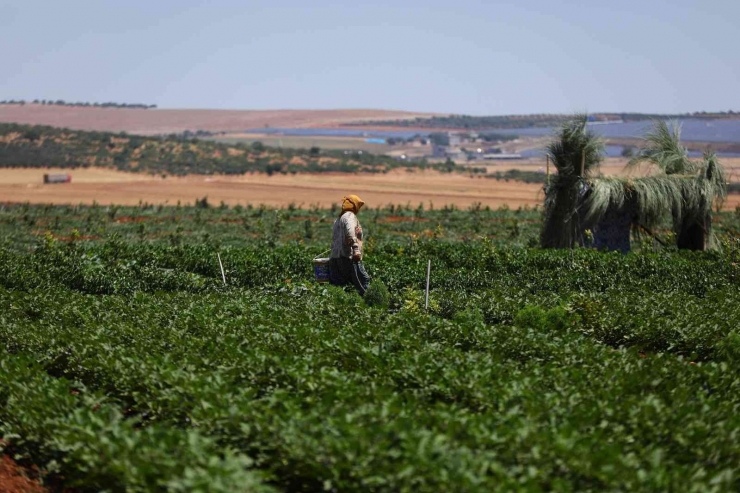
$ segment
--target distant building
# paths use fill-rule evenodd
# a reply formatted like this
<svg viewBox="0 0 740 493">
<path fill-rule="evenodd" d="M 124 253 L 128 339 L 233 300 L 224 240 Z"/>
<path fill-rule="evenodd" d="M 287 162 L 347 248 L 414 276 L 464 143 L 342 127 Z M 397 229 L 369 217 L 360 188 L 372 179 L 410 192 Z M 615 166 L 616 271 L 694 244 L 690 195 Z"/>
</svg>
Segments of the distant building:
<svg viewBox="0 0 740 493">
<path fill-rule="evenodd" d="M 445 152 L 445 156 L 450 159 L 454 161 L 468 161 L 468 153 L 458 148 L 453 149 L 448 147 Z"/>
<path fill-rule="evenodd" d="M 435 158 L 445 158 L 446 156 L 446 147 L 437 145 L 433 145 L 432 150 L 432 157 Z"/>
<path fill-rule="evenodd" d="M 60 174 L 44 174 L 44 183 L 46 184 L 67 183 L 71 183 L 72 178 L 70 174 Z"/>
<path fill-rule="evenodd" d="M 522 159 L 522 155 L 517 153 L 502 153 L 489 153 L 483 154 L 482 158 L 485 160 L 513 160 Z"/>
</svg>

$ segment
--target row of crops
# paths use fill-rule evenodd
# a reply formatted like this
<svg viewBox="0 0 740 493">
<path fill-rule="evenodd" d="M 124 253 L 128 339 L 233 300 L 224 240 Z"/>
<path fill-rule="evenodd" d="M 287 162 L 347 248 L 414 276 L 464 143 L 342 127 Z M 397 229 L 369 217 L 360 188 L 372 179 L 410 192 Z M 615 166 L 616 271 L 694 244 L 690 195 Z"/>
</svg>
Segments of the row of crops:
<svg viewBox="0 0 740 493">
<path fill-rule="evenodd" d="M 320 247 L 328 245 L 332 224 L 340 210 L 302 207 L 294 204 L 282 209 L 269 208 L 263 205 L 229 207 L 224 204 L 209 204 L 206 196 L 191 203 L 168 206 L 142 203 L 138 206 L 0 204 L 0 244 L 22 250 L 32 249 L 44 235 L 49 234 L 60 241 L 99 242 L 115 236 L 126 242 L 177 245 L 210 245 L 215 249 L 226 246 L 260 245 L 270 247 L 287 244 L 301 244 Z M 432 202 L 407 204 L 383 204 L 371 209 L 363 209 L 360 218 L 371 250 L 374 245 L 393 243 L 402 244 L 426 239 L 444 243 L 486 240 L 498 245 L 514 247 L 538 247 L 542 212 L 537 208 L 503 208 L 495 209 L 477 204 L 464 209 L 453 206 L 435 206 Z M 717 213 L 712 222 L 720 244 L 740 235 L 740 211 Z M 633 249 L 652 249 L 656 246 L 676 244 L 668 222 L 662 230 L 656 228 L 657 242 L 647 236 L 633 238 Z"/>
<path fill-rule="evenodd" d="M 263 205 L 229 207 L 224 204 L 211 204 L 205 196 L 188 204 L 167 206 L 142 203 L 138 206 L 94 206 L 0 204 L 0 240 L 17 248 L 30 249 L 37 243 L 39 237 L 49 233 L 59 240 L 99 241 L 116 235 L 127 242 L 176 244 L 208 244 L 215 246 L 263 245 L 270 247 L 281 244 L 300 244 L 323 246 L 328 244 L 333 222 L 340 209 L 303 208 L 295 204 L 281 209 L 269 208 Z M 408 241 L 414 238 L 432 238 L 438 241 L 462 241 L 485 238 L 498 243 L 522 246 L 537 244 L 541 211 L 529 208 L 495 210 L 478 204 L 462 210 L 454 206 L 435 207 L 432 202 L 408 204 L 387 204 L 363 211 L 360 218 L 371 245 L 397 241 Z M 725 214 L 739 229 L 740 222 L 735 215 Z"/>
<path fill-rule="evenodd" d="M 654 250 L 652 243 L 627 256 L 585 250 L 547 251 L 527 247 L 528 236 L 536 238 L 536 211 L 379 210 L 374 244 L 365 262 L 371 275 L 389 289 L 389 307 L 370 307 L 352 291 L 313 283 L 310 261 L 328 242 L 328 224 L 317 221 L 314 237 L 297 237 L 309 215 L 332 217 L 331 211 L 284 211 L 284 228 L 270 240 L 251 233 L 232 218 L 261 218 L 255 210 L 172 208 L 117 211 L 144 220 L 116 222 L 104 208 L 66 208 L 14 205 L 0 210 L 0 229 L 8 233 L 0 250 L 0 421 L 4 449 L 23 464 L 38 466 L 46 485 L 83 491 L 584 491 L 625 490 L 736 491 L 740 485 L 740 375 L 740 250 L 731 229 L 738 223 L 734 214 L 718 215 L 721 250 L 707 253 Z M 426 261 L 433 264 L 429 309 L 423 309 Z M 512 217 L 526 225 L 517 237 L 508 230 Z M 84 232 L 89 217 L 105 234 Z M 227 282 L 224 286 L 216 252 L 222 258 Z M 371 231 L 374 210 L 362 217 Z M 182 226 L 182 242 L 169 239 Z M 138 224 L 147 224 L 147 236 L 138 235 Z M 464 230 L 477 221 L 479 234 Z"/>
</svg>

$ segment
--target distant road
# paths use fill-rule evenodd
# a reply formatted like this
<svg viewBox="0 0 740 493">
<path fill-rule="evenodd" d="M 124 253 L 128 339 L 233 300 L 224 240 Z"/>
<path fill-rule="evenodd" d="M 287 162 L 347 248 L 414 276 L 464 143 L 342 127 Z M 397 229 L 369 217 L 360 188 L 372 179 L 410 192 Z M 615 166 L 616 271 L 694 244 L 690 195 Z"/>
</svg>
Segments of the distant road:
<svg viewBox="0 0 740 493">
<path fill-rule="evenodd" d="M 339 126 L 350 122 L 395 119 L 408 119 L 431 116 L 433 114 L 367 109 L 325 110 L 264 110 L 146 109 L 71 107 L 50 105 L 27 104 L 23 105 L 0 105 L 0 122 L 61 127 L 83 130 L 122 132 L 141 134 L 163 134 L 202 130 L 214 132 L 236 132 L 263 127 L 297 128 Z"/>
</svg>

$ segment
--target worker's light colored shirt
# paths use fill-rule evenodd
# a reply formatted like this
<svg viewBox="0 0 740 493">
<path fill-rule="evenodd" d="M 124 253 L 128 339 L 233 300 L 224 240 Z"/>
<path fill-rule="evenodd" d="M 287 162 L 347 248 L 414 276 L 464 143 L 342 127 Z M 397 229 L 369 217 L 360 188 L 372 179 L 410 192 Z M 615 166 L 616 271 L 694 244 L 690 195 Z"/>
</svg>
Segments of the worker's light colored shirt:
<svg viewBox="0 0 740 493">
<path fill-rule="evenodd" d="M 352 258 L 356 255 L 362 256 L 362 228 L 356 215 L 351 211 L 345 213 L 333 223 L 333 235 L 331 253 L 331 258 L 338 258 L 343 257 L 348 258 Z"/>
</svg>

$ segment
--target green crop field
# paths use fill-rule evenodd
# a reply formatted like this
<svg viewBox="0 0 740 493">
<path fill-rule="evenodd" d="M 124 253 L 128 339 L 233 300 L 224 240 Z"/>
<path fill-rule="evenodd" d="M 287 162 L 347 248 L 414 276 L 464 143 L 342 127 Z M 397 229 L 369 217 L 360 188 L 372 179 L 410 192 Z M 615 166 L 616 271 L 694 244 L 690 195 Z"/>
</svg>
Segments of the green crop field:
<svg viewBox="0 0 740 493">
<path fill-rule="evenodd" d="M 437 208 L 412 204 L 363 211 L 360 217 L 368 234 L 365 262 L 378 295 L 364 301 L 355 292 L 314 282 L 310 260 L 328 247 L 335 210 L 227 208 L 199 201 L 197 205 L 120 207 L 0 205 L 0 430 L 4 452 L 37 472 L 52 491 L 352 491 L 737 491 L 740 487 L 740 213 L 716 214 L 717 251 L 679 252 L 635 235 L 630 254 L 538 249 L 541 211 Z M 429 308 L 423 307 L 427 260 L 432 262 Z M 224 264 L 224 286 L 218 256 Z"/>
</svg>

